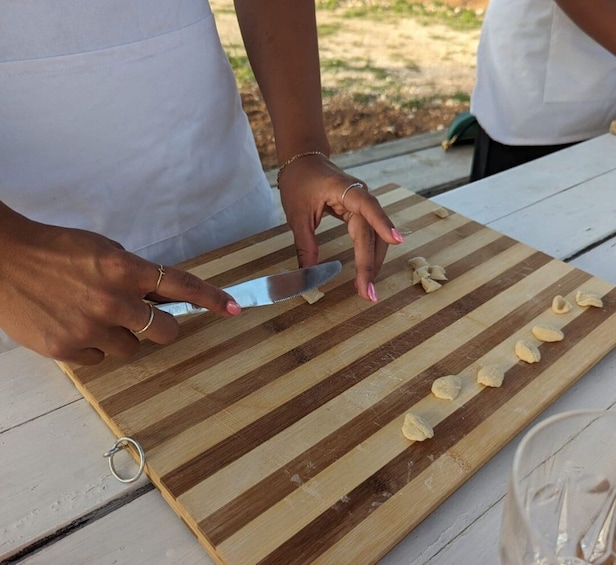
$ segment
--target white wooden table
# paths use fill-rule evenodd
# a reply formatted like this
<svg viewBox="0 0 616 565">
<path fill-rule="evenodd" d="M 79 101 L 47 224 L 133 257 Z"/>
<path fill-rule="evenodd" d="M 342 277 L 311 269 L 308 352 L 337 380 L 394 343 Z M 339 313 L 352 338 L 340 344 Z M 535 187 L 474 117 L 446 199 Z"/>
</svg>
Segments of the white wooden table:
<svg viewBox="0 0 616 565">
<path fill-rule="evenodd" d="M 113 479 L 101 454 L 113 445 L 115 438 L 55 364 L 20 347 L 0 355 L 0 559 L 4 562 L 58 564 L 160 564 L 165 563 L 212 564 L 209 557 L 145 477 L 127 486 Z M 616 284 L 616 136 L 607 135 L 482 181 L 439 194 L 434 200 L 471 218 Z M 421 564 L 497 563 L 499 529 L 503 497 L 518 436 L 401 542 L 381 562 L 386 565 Z M 347 169 L 376 185 L 397 180 L 390 175 L 403 170 L 405 176 L 424 179 L 422 186 L 410 186 L 403 178 L 396 181 L 422 193 L 466 175 L 471 150 L 464 148 L 441 155 L 436 147 L 419 149 L 409 156 L 381 157 L 366 165 L 356 159 L 346 162 Z M 610 353 L 540 417 L 574 408 L 616 408 L 616 352 Z"/>
</svg>

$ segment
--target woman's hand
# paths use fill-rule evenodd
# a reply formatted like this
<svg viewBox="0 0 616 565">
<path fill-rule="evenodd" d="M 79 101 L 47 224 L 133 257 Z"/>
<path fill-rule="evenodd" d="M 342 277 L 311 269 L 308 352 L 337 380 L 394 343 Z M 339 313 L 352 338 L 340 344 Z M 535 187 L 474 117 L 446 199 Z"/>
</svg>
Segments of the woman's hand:
<svg viewBox="0 0 616 565">
<path fill-rule="evenodd" d="M 282 203 L 290 227 L 293 232 L 300 267 L 312 266 L 318 262 L 318 248 L 315 231 L 324 213 L 328 212 L 346 222 L 354 246 L 356 271 L 355 285 L 360 296 L 376 303 L 377 297 L 374 281 L 383 263 L 388 245 L 401 243 L 403 239 L 374 196 L 369 193 L 365 184 L 356 178 L 349 176 L 322 155 L 307 155 L 294 161 L 281 172 L 279 179 Z"/>
<path fill-rule="evenodd" d="M 100 363 L 106 354 L 125 358 L 135 354 L 139 344 L 136 332 L 156 343 L 165 344 L 175 339 L 180 327 L 173 317 L 150 306 L 142 299 L 187 301 L 205 307 L 218 314 L 227 316 L 239 313 L 240 308 L 228 294 L 179 269 L 164 266 L 164 276 L 159 270 L 159 266 L 126 251 L 118 244 L 95 233 L 46 225 L 31 221 L 0 204 L 0 327 L 16 341 L 46 357 L 82 364 Z"/>
</svg>

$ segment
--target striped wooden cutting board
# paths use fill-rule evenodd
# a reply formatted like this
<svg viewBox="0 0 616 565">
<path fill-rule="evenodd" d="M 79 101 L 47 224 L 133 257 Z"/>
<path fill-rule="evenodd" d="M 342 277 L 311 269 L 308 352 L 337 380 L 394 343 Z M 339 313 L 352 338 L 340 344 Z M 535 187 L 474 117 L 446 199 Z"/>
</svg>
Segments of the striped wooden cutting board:
<svg viewBox="0 0 616 565">
<path fill-rule="evenodd" d="M 434 215 L 435 204 L 400 187 L 387 186 L 375 191 L 394 223 L 407 235 L 405 244 L 391 248 L 377 283 L 378 305 L 357 298 L 353 283 L 352 247 L 343 225 L 327 217 L 319 230 L 321 260 L 341 259 L 343 273 L 324 287 L 327 296 L 312 306 L 298 298 L 269 307 L 249 309 L 235 319 L 221 319 L 209 314 L 184 320 L 180 339 L 164 348 L 145 341 L 137 357 L 129 363 L 108 359 L 97 367 L 62 367 L 117 436 L 130 436 L 141 442 L 147 457 L 147 474 L 217 562 L 244 565 L 251 563 L 372 563 L 389 550 L 549 404 L 610 350 L 616 343 L 615 287 L 455 213 L 443 219 Z M 296 267 L 291 233 L 283 226 L 184 264 L 194 273 L 220 286 Z M 530 365 L 516 359 L 513 350 L 518 338 L 532 339 L 531 328 L 537 322 L 551 322 L 564 330 L 564 341 L 540 345 L 541 362 Z M 449 281 L 432 295 L 411 284 L 406 260 L 418 254 L 446 268 Z M 408 442 L 400 432 L 405 413 L 411 409 L 421 415 L 434 426 L 435 438 L 419 443 Z M 448 374 L 462 375 L 464 386 L 455 401 L 438 400 L 429 392 L 433 379 Z M 475 383 L 477 368 L 493 362 L 507 370 L 502 388 L 487 389 Z M 580 308 L 573 298 L 579 288 L 603 295 L 604 308 Z M 555 315 L 549 306 L 557 293 L 565 296 L 575 305 L 569 314 Z"/>
</svg>

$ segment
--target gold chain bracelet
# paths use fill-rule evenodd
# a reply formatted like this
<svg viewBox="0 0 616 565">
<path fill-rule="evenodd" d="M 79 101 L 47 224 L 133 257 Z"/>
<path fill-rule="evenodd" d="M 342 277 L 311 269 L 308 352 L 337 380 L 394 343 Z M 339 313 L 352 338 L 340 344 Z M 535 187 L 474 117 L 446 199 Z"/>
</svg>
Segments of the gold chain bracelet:
<svg viewBox="0 0 616 565">
<path fill-rule="evenodd" d="M 314 150 L 316 151 L 309 151 L 296 154 L 291 157 L 284 162 L 280 167 L 277 172 L 276 181 L 277 185 L 279 185 L 279 180 L 282 173 L 286 167 L 287 167 L 295 161 L 300 158 L 307 156 L 319 155 L 324 157 L 324 158 L 328 159 L 327 155 L 320 151 Z"/>
</svg>

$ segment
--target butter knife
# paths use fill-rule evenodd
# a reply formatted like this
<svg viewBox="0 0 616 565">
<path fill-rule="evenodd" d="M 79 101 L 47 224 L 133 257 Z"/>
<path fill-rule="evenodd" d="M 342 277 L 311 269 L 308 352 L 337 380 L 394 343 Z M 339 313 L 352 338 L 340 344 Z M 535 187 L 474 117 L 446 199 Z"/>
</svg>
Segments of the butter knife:
<svg viewBox="0 0 616 565">
<path fill-rule="evenodd" d="M 339 274 L 342 268 L 340 261 L 332 261 L 301 269 L 262 277 L 243 282 L 223 289 L 234 298 L 237 303 L 243 308 L 257 306 L 269 305 L 298 296 L 321 286 Z M 158 309 L 175 317 L 206 312 L 209 310 L 187 302 L 171 302 L 154 305 Z"/>
</svg>

